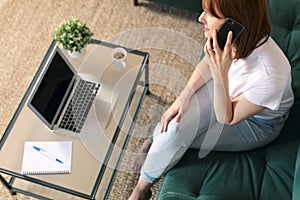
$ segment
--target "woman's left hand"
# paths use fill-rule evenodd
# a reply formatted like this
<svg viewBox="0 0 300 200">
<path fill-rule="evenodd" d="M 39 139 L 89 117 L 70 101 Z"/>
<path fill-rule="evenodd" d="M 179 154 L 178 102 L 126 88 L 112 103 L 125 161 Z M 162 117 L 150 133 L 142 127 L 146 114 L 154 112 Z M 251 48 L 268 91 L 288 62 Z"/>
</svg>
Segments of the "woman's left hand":
<svg viewBox="0 0 300 200">
<path fill-rule="evenodd" d="M 228 34 L 227 39 L 223 52 L 220 48 L 217 41 L 217 31 L 213 29 L 213 38 L 211 38 L 210 37 L 206 43 L 205 48 L 206 55 L 210 58 L 210 67 L 213 79 L 216 81 L 222 81 L 222 78 L 227 77 L 228 73 L 229 70 L 233 60 L 232 43 L 232 36 L 233 34 L 231 30 Z M 213 39 L 213 46 L 211 42 L 211 41 Z"/>
</svg>

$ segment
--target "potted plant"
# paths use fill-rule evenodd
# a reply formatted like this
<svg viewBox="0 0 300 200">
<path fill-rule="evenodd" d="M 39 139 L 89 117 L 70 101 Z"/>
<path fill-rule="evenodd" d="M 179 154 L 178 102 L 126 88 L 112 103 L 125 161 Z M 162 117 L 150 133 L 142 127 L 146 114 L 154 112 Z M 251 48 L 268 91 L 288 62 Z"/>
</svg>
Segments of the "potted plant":
<svg viewBox="0 0 300 200">
<path fill-rule="evenodd" d="M 63 22 L 59 25 L 55 31 L 54 35 L 54 39 L 57 41 L 59 46 L 64 49 L 68 51 L 72 57 L 78 57 L 78 54 L 86 52 L 85 51 L 85 49 L 87 45 L 91 42 L 93 34 L 86 24 L 79 19 L 75 17 L 72 17 L 68 20 Z"/>
</svg>

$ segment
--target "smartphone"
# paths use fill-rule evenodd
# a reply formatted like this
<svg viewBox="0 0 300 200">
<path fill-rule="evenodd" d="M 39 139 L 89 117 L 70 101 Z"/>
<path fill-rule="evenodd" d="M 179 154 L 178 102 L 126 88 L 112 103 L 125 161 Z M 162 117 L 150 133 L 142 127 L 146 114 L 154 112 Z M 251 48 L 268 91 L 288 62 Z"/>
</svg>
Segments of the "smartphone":
<svg viewBox="0 0 300 200">
<path fill-rule="evenodd" d="M 227 38 L 229 31 L 232 31 L 233 33 L 232 42 L 240 35 L 244 28 L 244 26 L 238 22 L 231 18 L 227 18 L 226 20 L 221 26 L 217 32 L 217 38 L 218 44 L 221 50 L 223 50 L 225 46 L 227 39 Z M 211 42 L 213 42 L 212 39 Z"/>
</svg>

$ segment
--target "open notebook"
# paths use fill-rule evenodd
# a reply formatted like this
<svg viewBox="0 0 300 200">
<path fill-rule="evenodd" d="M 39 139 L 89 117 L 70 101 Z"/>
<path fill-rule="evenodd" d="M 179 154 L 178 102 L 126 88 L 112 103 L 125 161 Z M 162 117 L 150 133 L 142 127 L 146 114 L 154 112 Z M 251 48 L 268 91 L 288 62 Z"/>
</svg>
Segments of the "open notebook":
<svg viewBox="0 0 300 200">
<path fill-rule="evenodd" d="M 24 150 L 22 167 L 21 172 L 23 174 L 62 174 L 71 173 L 72 151 L 72 141 L 31 141 L 27 141 L 24 145 Z"/>
</svg>

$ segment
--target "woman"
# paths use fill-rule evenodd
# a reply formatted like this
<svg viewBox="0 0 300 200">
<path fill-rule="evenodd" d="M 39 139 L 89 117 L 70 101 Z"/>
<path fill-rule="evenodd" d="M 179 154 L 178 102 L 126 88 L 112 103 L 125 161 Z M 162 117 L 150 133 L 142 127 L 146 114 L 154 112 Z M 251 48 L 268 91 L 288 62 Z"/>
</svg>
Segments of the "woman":
<svg viewBox="0 0 300 200">
<path fill-rule="evenodd" d="M 291 86 L 290 65 L 283 53 L 270 36 L 271 24 L 266 0 L 202 0 L 203 11 L 198 21 L 203 24 L 207 41 L 204 46 L 205 56 L 197 66 L 181 94 L 164 114 L 151 139 L 146 140 L 142 147 L 141 152 L 146 152 L 145 156 L 137 158 L 133 168 L 137 169 L 143 164 L 140 178 L 129 199 L 149 199 L 151 195 L 150 187 L 182 157 L 187 148 L 198 148 L 200 157 L 205 156 L 210 150 L 225 151 L 244 151 L 261 147 L 273 141 L 280 133 L 294 100 Z M 229 32 L 224 50 L 220 49 L 217 40 L 217 31 L 227 18 L 232 18 L 245 26 L 244 31 L 232 42 L 232 32 Z"/>
</svg>

